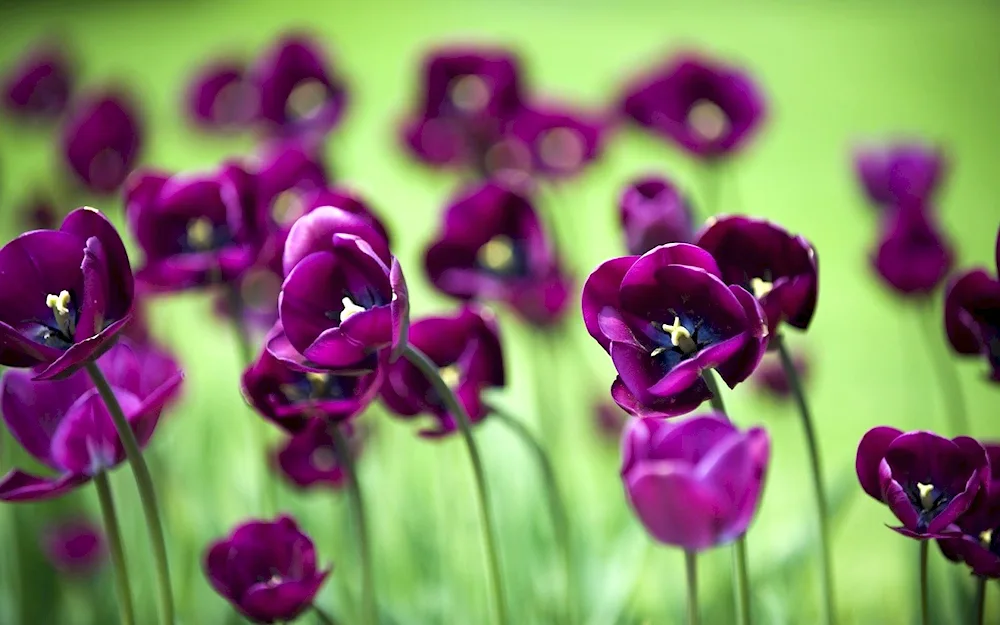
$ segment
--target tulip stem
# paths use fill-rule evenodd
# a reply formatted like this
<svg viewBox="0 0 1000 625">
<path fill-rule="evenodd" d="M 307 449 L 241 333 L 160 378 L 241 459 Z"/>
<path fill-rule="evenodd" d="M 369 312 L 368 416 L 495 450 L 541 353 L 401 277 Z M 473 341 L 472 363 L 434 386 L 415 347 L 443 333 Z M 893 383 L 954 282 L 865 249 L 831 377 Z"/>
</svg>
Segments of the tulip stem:
<svg viewBox="0 0 1000 625">
<path fill-rule="evenodd" d="M 336 620 L 329 614 L 314 604 L 313 606 L 313 610 L 316 615 L 318 621 L 323 625 L 338 625 Z"/>
<path fill-rule="evenodd" d="M 948 423 L 953 435 L 971 435 L 971 431 L 969 426 L 965 398 L 960 380 L 953 362 L 943 357 L 936 351 L 931 343 L 932 337 L 939 337 L 941 332 L 936 323 L 935 309 L 929 305 L 921 310 L 919 316 L 922 326 L 922 342 L 927 345 L 927 353 L 939 385 L 942 400 L 945 406 Z"/>
<path fill-rule="evenodd" d="M 473 470 L 482 522 L 483 536 L 491 581 L 497 625 L 508 625 L 508 620 L 499 555 L 496 543 L 495 525 L 482 463 L 477 445 L 473 436 L 469 417 L 464 407 L 457 399 L 453 391 L 441 377 L 437 365 L 418 349 L 411 345 L 407 345 L 403 353 L 404 357 L 419 370 L 431 384 L 435 392 L 444 404 L 446 410 L 454 417 L 466 447 Z"/>
<path fill-rule="evenodd" d="M 699 625 L 700 619 L 699 619 L 697 594 L 697 555 L 694 551 L 686 550 L 685 553 L 686 577 L 687 581 L 687 603 L 688 625 Z"/>
<path fill-rule="evenodd" d="M 737 609 L 738 621 L 739 625 L 751 625 L 751 618 L 749 588 L 749 580 L 746 547 L 746 534 L 742 534 L 735 542 L 733 548 L 733 565 L 735 604 Z M 714 410 L 730 421 L 719 387 L 712 371 L 707 370 L 702 373 L 702 377 L 709 389 L 712 395 L 710 402 Z"/>
<path fill-rule="evenodd" d="M 524 424 L 505 412 L 491 406 L 495 418 L 509 428 L 534 454 L 541 470 L 545 487 L 556 540 L 563 557 L 566 608 L 565 617 L 568 624 L 573 625 L 577 622 L 575 614 L 576 599 L 568 515 L 551 460 L 540 442 Z"/>
<path fill-rule="evenodd" d="M 923 540 L 919 542 L 920 576 L 920 595 L 921 621 L 922 625 L 930 625 L 928 594 L 929 590 L 928 585 L 928 550 L 929 540 Z"/>
<path fill-rule="evenodd" d="M 817 507 L 820 538 L 821 580 L 824 596 L 825 616 L 827 625 L 833 625 L 836 621 L 834 598 L 828 507 L 818 445 L 811 414 L 799 376 L 783 337 L 779 334 L 775 338 L 783 368 L 799 410 L 807 446 Z"/>
<path fill-rule="evenodd" d="M 107 540 L 110 559 L 112 563 L 115 586 L 122 625 L 134 625 L 134 616 L 131 591 L 116 511 L 110 484 L 105 472 L 100 472 L 94 476 L 94 482 L 101 508 Z"/>
<path fill-rule="evenodd" d="M 132 470 L 139 494 L 151 542 L 156 567 L 157 581 L 159 589 L 161 613 L 161 622 L 165 625 L 174 625 L 174 609 L 165 542 L 153 480 L 133 432 L 112 389 L 100 369 L 95 362 L 91 361 L 86 364 L 86 369 L 110 414 Z"/>
<path fill-rule="evenodd" d="M 335 424 L 330 428 L 338 463 L 343 470 L 347 479 L 354 529 L 360 554 L 362 573 L 362 589 L 364 617 L 363 621 L 369 625 L 378 625 L 377 608 L 371 551 L 364 503 L 355 464 L 346 438 L 340 427 Z"/>
<path fill-rule="evenodd" d="M 976 576 L 976 590 L 975 601 L 976 617 L 974 622 L 978 625 L 984 625 L 985 621 L 986 585 L 987 579 L 982 576 Z"/>
</svg>

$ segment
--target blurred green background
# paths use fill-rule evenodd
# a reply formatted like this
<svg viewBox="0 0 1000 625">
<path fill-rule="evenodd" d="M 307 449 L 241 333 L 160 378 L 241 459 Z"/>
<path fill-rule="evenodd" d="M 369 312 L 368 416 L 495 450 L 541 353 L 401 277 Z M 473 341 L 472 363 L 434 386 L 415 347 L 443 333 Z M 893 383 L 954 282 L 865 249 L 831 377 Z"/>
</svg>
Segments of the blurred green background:
<svg viewBox="0 0 1000 625">
<path fill-rule="evenodd" d="M 849 149 L 860 139 L 913 135 L 944 143 L 953 162 L 938 210 L 965 266 L 990 261 L 1000 210 L 996 192 L 1000 147 L 1000 4 L 994 2 L 722 2 L 447 0 L 420 3 L 402 0 L 266 2 L 262 1 L 63 2 L 0 2 L 0 69 L 41 36 L 56 36 L 75 52 L 86 85 L 123 84 L 134 90 L 144 107 L 149 137 L 143 163 L 169 169 L 209 168 L 222 157 L 250 153 L 253 139 L 200 137 L 184 124 L 181 93 L 195 66 L 220 52 L 250 57 L 288 28 L 305 29 L 324 40 L 351 93 L 349 113 L 325 149 L 337 178 L 362 192 L 388 222 L 410 283 L 415 315 L 448 308 L 451 304 L 432 291 L 418 259 L 458 178 L 417 167 L 399 148 L 395 130 L 418 90 L 418 69 L 423 53 L 439 44 L 463 42 L 509 45 L 523 55 L 532 93 L 599 108 L 612 103 L 626 77 L 681 48 L 697 48 L 747 66 L 770 99 L 771 118 L 752 148 L 727 171 L 722 210 L 769 217 L 812 240 L 822 260 L 820 307 L 808 337 L 790 337 L 813 357 L 810 388 L 830 490 L 847 494 L 836 522 L 835 565 L 841 623 L 910 623 L 915 609 L 916 545 L 885 528 L 892 516 L 857 489 L 852 467 L 857 441 L 871 425 L 944 429 L 944 407 L 928 357 L 952 360 L 939 331 L 940 301 L 922 307 L 900 302 L 873 280 L 867 258 L 875 239 L 876 214 L 865 206 L 851 173 Z M 237 350 L 231 332 L 211 315 L 207 296 L 189 295 L 163 301 L 153 312 L 154 332 L 180 356 L 188 375 L 184 400 L 164 421 L 149 453 L 162 499 L 179 610 L 184 624 L 240 622 L 209 588 L 199 568 L 202 548 L 245 517 L 274 515 L 266 493 L 277 488 L 279 509 L 294 513 L 317 542 L 322 561 L 336 566 L 319 602 L 351 624 L 360 580 L 342 495 L 298 493 L 272 483 L 259 438 L 278 439 L 239 399 Z M 571 337 L 548 362 L 528 330 L 502 315 L 511 384 L 499 401 L 540 430 L 534 391 L 541 384 L 560 408 L 545 427 L 569 503 L 588 625 L 679 622 L 684 585 L 681 552 L 652 545 L 628 512 L 618 477 L 616 443 L 599 438 L 593 427 L 593 405 L 613 379 L 611 364 L 574 317 Z M 490 621 L 469 464 L 459 441 L 429 442 L 415 438 L 414 426 L 377 412 L 364 416 L 376 432 L 360 463 L 373 528 L 379 597 L 397 623 L 484 624 Z M 748 539 L 759 623 L 813 623 L 820 619 L 812 500 L 798 419 L 790 407 L 759 397 L 746 384 L 725 397 L 738 424 L 765 424 L 773 436 L 773 460 L 763 505 Z M 479 429 L 500 526 L 500 542 L 516 624 L 548 623 L 560 600 L 561 576 L 536 472 L 529 456 L 501 426 L 488 423 Z M 96 517 L 95 498 L 89 487 L 58 503 L 0 506 L 0 625 L 24 623 L 109 623 L 115 618 L 109 569 L 91 581 L 60 581 L 38 554 L 38 523 L 84 506 Z M 572 221 L 571 262 L 580 279 L 601 260 L 623 253 L 614 211 L 617 193 L 628 178 L 651 171 L 668 174 L 697 196 L 698 175 L 686 158 L 661 142 L 629 129 L 611 138 L 604 158 L 582 178 L 543 199 L 565 227 Z M 16 211 L 33 188 L 61 189 L 59 162 L 50 133 L 0 120 L 0 223 L 5 240 L 17 234 Z M 153 570 L 132 478 L 125 468 L 113 476 L 141 623 L 155 623 Z M 977 435 L 997 436 L 996 388 L 987 387 L 979 361 L 957 363 Z M 712 623 L 731 622 L 727 548 L 705 556 L 703 600 Z M 119 216 L 118 199 L 80 198 L 112 215 Z M 2 470 L 23 459 L 5 438 Z M 1000 615 L 1000 593 L 991 588 L 989 614 Z M 934 317 L 928 333 L 920 315 Z"/>
</svg>

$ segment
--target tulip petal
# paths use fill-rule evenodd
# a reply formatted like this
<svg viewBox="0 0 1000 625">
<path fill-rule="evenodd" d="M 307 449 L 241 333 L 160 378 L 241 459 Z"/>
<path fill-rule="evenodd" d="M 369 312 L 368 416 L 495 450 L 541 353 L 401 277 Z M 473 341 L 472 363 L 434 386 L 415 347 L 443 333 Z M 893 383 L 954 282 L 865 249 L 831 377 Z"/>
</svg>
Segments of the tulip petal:
<svg viewBox="0 0 1000 625">
<path fill-rule="evenodd" d="M 26 473 L 19 470 L 13 470 L 0 479 L 0 501 L 16 502 L 23 501 L 38 501 L 54 498 L 67 493 L 89 481 L 89 476 L 77 474 L 65 474 L 55 478 L 46 478 Z"/>
<path fill-rule="evenodd" d="M 879 477 L 879 467 L 892 442 L 904 433 L 900 430 L 885 426 L 881 426 L 869 430 L 860 441 L 856 458 L 856 470 L 860 484 L 867 494 L 879 501 L 883 501 L 883 493 Z"/>
</svg>

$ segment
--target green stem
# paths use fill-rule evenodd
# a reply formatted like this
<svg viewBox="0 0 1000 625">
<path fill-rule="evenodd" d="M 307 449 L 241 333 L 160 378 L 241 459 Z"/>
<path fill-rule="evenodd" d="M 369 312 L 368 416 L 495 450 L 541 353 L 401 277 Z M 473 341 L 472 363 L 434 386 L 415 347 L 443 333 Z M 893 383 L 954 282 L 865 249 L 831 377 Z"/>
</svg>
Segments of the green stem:
<svg viewBox="0 0 1000 625">
<path fill-rule="evenodd" d="M 687 550 L 685 553 L 686 577 L 687 581 L 687 601 L 688 625 L 699 625 L 700 619 L 699 619 L 697 594 L 697 555 L 694 551 Z"/>
<path fill-rule="evenodd" d="M 744 534 L 735 541 L 733 548 L 733 563 L 735 604 L 737 609 L 738 621 L 739 625 L 750 625 L 751 619 L 749 588 L 749 580 L 746 547 L 746 535 Z M 702 376 L 712 394 L 710 402 L 714 410 L 729 419 L 721 393 L 712 371 L 704 371 Z"/>
<path fill-rule="evenodd" d="M 364 622 L 370 625 L 377 625 L 378 622 L 372 559 L 364 503 L 354 461 L 347 440 L 339 426 L 333 425 L 330 429 L 338 462 L 346 475 L 354 527 L 360 555 L 362 574 L 362 599 L 364 614 Z"/>
<path fill-rule="evenodd" d="M 921 619 L 922 625 L 930 625 L 928 597 L 929 588 L 928 587 L 928 549 L 929 541 L 925 540 L 920 541 L 919 553 L 920 565 L 920 597 Z"/>
<path fill-rule="evenodd" d="M 692 211 L 696 222 L 703 221 L 720 212 L 719 202 L 722 178 L 722 163 L 712 160 L 700 165 L 702 170 L 701 181 L 702 208 L 698 210 L 697 208 Z"/>
<path fill-rule="evenodd" d="M 934 306 L 926 305 L 920 311 L 919 316 L 922 327 L 923 336 L 921 342 L 927 346 L 927 352 L 938 383 L 944 405 L 949 426 L 953 435 L 971 435 L 971 430 L 969 426 L 965 397 L 954 363 L 939 350 L 935 350 L 931 341 L 940 336 L 942 331 L 937 322 Z"/>
<path fill-rule="evenodd" d="M 99 472 L 93 479 L 99 500 L 102 513 L 110 558 L 112 564 L 115 587 L 122 625 L 131 625 L 135 623 L 130 585 L 115 506 L 111 489 L 107 476 L 104 472 Z"/>
<path fill-rule="evenodd" d="M 238 352 L 240 360 L 240 366 L 245 367 L 254 361 L 254 350 L 244 315 L 244 304 L 241 296 L 237 288 L 231 286 L 228 290 L 229 306 L 230 314 L 232 318 L 237 340 Z"/>
<path fill-rule="evenodd" d="M 987 578 L 980 576 L 976 578 L 976 590 L 975 601 L 976 617 L 974 622 L 978 625 L 984 625 L 985 621 L 986 587 Z"/>
<path fill-rule="evenodd" d="M 86 363 L 86 369 L 101 397 L 113 421 L 135 479 L 149 534 L 155 562 L 161 609 L 161 622 L 165 625 L 174 625 L 174 608 L 164 536 L 159 513 L 153 480 L 133 432 L 112 389 L 98 366 L 93 361 Z"/>
<path fill-rule="evenodd" d="M 818 445 L 811 414 L 799 376 L 783 338 L 780 334 L 775 338 L 783 368 L 799 410 L 808 452 L 817 507 L 820 538 L 821 582 L 823 588 L 826 623 L 832 625 L 836 622 L 832 568 L 832 557 L 830 549 L 830 538 L 828 504 L 822 472 Z"/>
<path fill-rule="evenodd" d="M 336 620 L 329 614 L 314 604 L 312 607 L 318 621 L 323 625 L 338 625 Z"/>
<path fill-rule="evenodd" d="M 560 491 L 551 459 L 537 439 L 523 423 L 506 413 L 491 406 L 495 418 L 509 428 L 534 454 L 541 470 L 545 486 L 548 503 L 553 522 L 555 537 L 563 557 L 566 606 L 565 617 L 567 623 L 572 625 L 577 622 L 575 612 L 576 603 L 575 584 L 568 515 L 563 497 Z"/>
<path fill-rule="evenodd" d="M 444 404 L 445 408 L 455 419 L 464 442 L 472 465 L 480 511 L 482 518 L 483 539 L 485 543 L 497 625 L 509 625 L 503 587 L 503 581 L 497 546 L 493 515 L 480 454 L 471 430 L 470 419 L 464 407 L 457 399 L 452 390 L 441 377 L 437 365 L 411 344 L 404 349 L 404 357 L 419 370 L 431 384 L 435 392 Z"/>
</svg>

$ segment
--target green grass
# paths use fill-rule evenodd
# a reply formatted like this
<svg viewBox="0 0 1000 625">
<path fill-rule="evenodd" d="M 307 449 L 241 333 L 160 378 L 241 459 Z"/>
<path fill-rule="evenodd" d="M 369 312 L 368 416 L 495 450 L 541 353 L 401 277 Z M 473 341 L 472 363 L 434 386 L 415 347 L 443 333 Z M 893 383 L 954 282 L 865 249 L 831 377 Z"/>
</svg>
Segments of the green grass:
<svg viewBox="0 0 1000 625">
<path fill-rule="evenodd" d="M 184 126 L 177 103 L 193 65 L 218 51 L 253 53 L 289 27 L 306 26 L 326 39 L 351 89 L 350 113 L 326 149 L 338 178 L 368 196 L 392 228 L 418 315 L 450 306 L 428 286 L 418 258 L 457 179 L 415 167 L 398 148 L 394 132 L 415 92 L 420 55 L 432 45 L 452 41 L 482 41 L 513 46 L 524 54 L 533 91 L 596 106 L 609 104 L 625 75 L 681 47 L 704 48 L 746 64 L 770 95 L 772 113 L 766 130 L 732 170 L 722 200 L 724 210 L 767 216 L 812 239 L 822 259 L 820 307 L 809 336 L 791 338 L 814 355 L 815 373 L 810 388 L 830 488 L 848 493 L 833 552 L 842 623 L 909 623 L 915 608 L 916 546 L 887 529 L 888 512 L 860 493 L 853 480 L 855 444 L 870 426 L 886 423 L 906 429 L 943 427 L 943 407 L 924 350 L 948 359 L 943 336 L 923 333 L 914 307 L 899 303 L 872 279 L 866 262 L 876 223 L 852 180 L 848 150 L 858 138 L 908 132 L 944 142 L 954 163 L 939 211 L 965 265 L 990 261 L 998 218 L 995 165 L 1000 161 L 1000 75 L 1000 6 L 986 2 L 779 2 L 525 1 L 177 2 L 11 3 L 0 4 L 0 68 L 40 34 L 55 33 L 76 50 L 84 83 L 122 82 L 136 89 L 148 114 L 149 140 L 144 163 L 169 169 L 210 167 L 223 156 L 247 153 L 251 140 L 200 137 Z M 208 314 L 211 302 L 193 294 L 166 301 L 154 311 L 155 332 L 180 355 L 188 375 L 184 400 L 164 422 L 149 452 L 161 496 L 183 624 L 237 622 L 228 606 L 209 589 L 199 568 L 203 547 L 243 518 L 275 513 L 259 444 L 264 428 L 239 399 L 237 350 L 229 330 Z M 503 328 L 511 382 L 500 401 L 535 426 L 534 387 L 541 383 L 562 408 L 545 426 L 570 507 L 588 625 L 676 622 L 682 617 L 682 555 L 649 543 L 629 513 L 618 480 L 616 448 L 592 433 L 591 403 L 611 384 L 611 363 L 574 320 L 572 342 L 541 370 L 532 361 L 542 356 L 529 332 L 504 315 Z M 459 441 L 427 442 L 414 436 L 414 428 L 379 413 L 365 416 L 377 433 L 362 459 L 361 477 L 369 502 L 380 599 L 398 624 L 488 623 L 485 577 L 468 462 Z M 791 408 L 764 401 L 742 386 L 726 397 L 737 423 L 765 423 L 773 437 L 773 460 L 763 506 L 749 537 L 752 572 L 759 576 L 790 556 L 795 565 L 755 585 L 758 623 L 817 623 L 819 606 L 814 549 L 804 561 L 796 546 L 811 548 L 812 500 L 798 423 Z M 561 577 L 535 465 L 497 423 L 478 430 L 499 518 L 503 562 L 516 624 L 547 623 L 557 603 Z M 58 579 L 41 560 L 34 541 L 39 523 L 82 505 L 96 515 L 96 498 L 88 488 L 63 501 L 0 508 L 6 569 L 0 569 L 0 624 L 18 624 L 18 605 L 29 610 L 25 623 L 109 623 L 114 619 L 110 577 L 72 583 Z M 572 231 L 571 263 L 580 275 L 622 250 L 613 212 L 616 194 L 627 178 L 650 170 L 668 173 L 696 193 L 696 172 L 683 156 L 655 140 L 630 130 L 614 136 L 605 159 L 548 205 Z M 297 516 L 335 570 L 319 601 L 352 624 L 360 577 L 341 495 L 293 493 L 281 485 L 277 505 Z M 0 121 L 0 225 L 6 238 L 15 235 L 14 208 L 33 186 L 63 189 L 46 132 Z M 124 468 L 113 477 L 141 623 L 156 622 L 151 559 L 132 478 Z M 958 365 L 976 433 L 996 437 L 996 389 L 984 384 L 981 363 Z M 715 605 L 713 623 L 729 622 L 728 550 L 703 557 L 704 603 Z M 9 568 L 15 554 L 29 571 L 21 580 Z M 0 462 L 5 470 L 13 462 L 7 440 Z M 604 378 L 595 385 L 581 359 Z M 117 215 L 117 200 L 96 205 Z M 67 203 L 98 202 L 64 193 Z M 995 589 L 990 613 L 1000 613 Z"/>
</svg>

